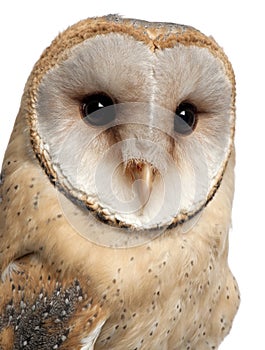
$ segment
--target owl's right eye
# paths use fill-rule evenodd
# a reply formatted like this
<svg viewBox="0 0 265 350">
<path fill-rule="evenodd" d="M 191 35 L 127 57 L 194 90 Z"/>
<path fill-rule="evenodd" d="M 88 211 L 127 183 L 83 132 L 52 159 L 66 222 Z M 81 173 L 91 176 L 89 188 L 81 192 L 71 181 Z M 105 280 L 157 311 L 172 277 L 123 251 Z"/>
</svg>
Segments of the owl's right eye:
<svg viewBox="0 0 265 350">
<path fill-rule="evenodd" d="M 110 123 L 115 119 L 116 115 L 116 111 L 114 106 L 114 102 L 111 97 L 103 93 L 98 93 L 87 96 L 83 99 L 81 108 L 82 116 L 85 122 L 93 126 L 103 126 Z"/>
<path fill-rule="evenodd" d="M 195 105 L 188 102 L 182 102 L 177 108 L 175 113 L 174 126 L 174 130 L 179 134 L 185 135 L 189 135 L 195 128 L 197 123 L 197 109 Z"/>
</svg>

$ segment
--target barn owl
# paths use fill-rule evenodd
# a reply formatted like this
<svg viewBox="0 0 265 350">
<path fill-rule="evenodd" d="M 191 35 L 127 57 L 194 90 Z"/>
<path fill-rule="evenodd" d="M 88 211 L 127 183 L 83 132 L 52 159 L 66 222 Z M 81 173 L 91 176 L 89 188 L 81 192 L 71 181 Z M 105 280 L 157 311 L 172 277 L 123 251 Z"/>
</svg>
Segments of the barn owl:
<svg viewBox="0 0 265 350">
<path fill-rule="evenodd" d="M 0 349 L 165 350 L 193 350 L 216 349 L 229 331 L 239 305 L 239 294 L 237 284 L 228 266 L 228 233 L 230 228 L 234 181 L 235 82 L 231 65 L 223 51 L 214 40 L 189 26 L 167 23 L 152 23 L 111 15 L 81 21 L 60 34 L 43 53 L 27 81 L 18 115 L 3 162 L 0 186 Z"/>
</svg>

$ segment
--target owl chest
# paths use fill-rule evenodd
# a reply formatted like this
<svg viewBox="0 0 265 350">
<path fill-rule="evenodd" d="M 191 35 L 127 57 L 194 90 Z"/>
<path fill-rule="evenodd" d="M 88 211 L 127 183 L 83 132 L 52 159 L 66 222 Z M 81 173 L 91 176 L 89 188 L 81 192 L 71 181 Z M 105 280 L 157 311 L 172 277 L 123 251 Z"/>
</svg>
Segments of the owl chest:
<svg viewBox="0 0 265 350">
<path fill-rule="evenodd" d="M 144 273 L 139 274 L 132 266 L 128 275 L 112 280 L 113 286 L 102 295 L 110 310 L 110 316 L 103 329 L 97 341 L 95 349 L 132 349 L 161 350 L 186 349 L 190 342 L 199 336 L 210 317 L 210 306 L 214 299 L 210 286 L 213 282 L 213 278 L 207 274 L 196 275 L 192 270 L 180 272 L 170 265 L 169 261 L 163 260 L 152 267 L 148 267 Z"/>
</svg>

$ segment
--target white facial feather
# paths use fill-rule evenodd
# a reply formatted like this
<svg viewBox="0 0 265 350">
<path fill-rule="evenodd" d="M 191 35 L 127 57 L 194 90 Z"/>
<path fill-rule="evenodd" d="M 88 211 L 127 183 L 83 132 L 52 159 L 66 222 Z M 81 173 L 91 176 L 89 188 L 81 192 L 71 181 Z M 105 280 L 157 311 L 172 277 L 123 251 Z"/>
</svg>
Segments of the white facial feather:
<svg viewBox="0 0 265 350">
<path fill-rule="evenodd" d="M 136 227 L 147 228 L 168 225 L 179 213 L 195 213 L 203 204 L 224 168 L 227 157 L 231 147 L 231 130 L 232 118 L 230 114 L 231 100 L 231 88 L 229 80 L 225 75 L 223 64 L 205 48 L 178 44 L 173 48 L 152 52 L 142 43 L 129 36 L 114 33 L 95 37 L 75 47 L 71 52 L 71 56 L 47 74 L 40 85 L 37 110 L 39 125 L 39 131 L 43 139 L 44 147 L 48 152 L 60 182 L 64 184 L 74 196 L 99 206 L 120 221 Z M 115 169 L 133 159 L 141 159 L 151 164 L 160 174 L 160 182 L 153 186 L 152 193 L 144 208 L 140 210 L 141 205 L 131 182 L 121 178 L 125 175 Z M 113 124 L 97 128 L 87 125 L 82 119 L 80 113 L 80 101 L 85 96 L 97 92 L 104 92 L 116 101 L 116 118 Z M 174 132 L 174 113 L 178 105 L 184 101 L 189 101 L 197 106 L 199 114 L 196 130 L 186 138 Z M 119 138 L 119 142 L 111 136 L 112 130 Z M 165 199 L 169 205 L 165 208 L 162 204 Z"/>
</svg>

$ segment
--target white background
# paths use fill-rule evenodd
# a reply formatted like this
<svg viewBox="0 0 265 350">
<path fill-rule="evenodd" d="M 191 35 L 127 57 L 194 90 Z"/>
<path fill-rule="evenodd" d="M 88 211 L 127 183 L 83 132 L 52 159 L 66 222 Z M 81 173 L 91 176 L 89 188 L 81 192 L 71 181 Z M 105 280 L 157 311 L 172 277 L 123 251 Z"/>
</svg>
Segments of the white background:
<svg viewBox="0 0 265 350">
<path fill-rule="evenodd" d="M 208 35 L 212 35 L 224 49 L 233 64 L 237 80 L 237 117 L 236 140 L 237 154 L 236 177 L 236 189 L 233 213 L 233 228 L 230 234 L 230 249 L 229 258 L 231 269 L 237 278 L 241 291 L 242 302 L 231 332 L 221 346 L 220 350 L 236 350 L 265 349 L 263 340 L 265 304 L 264 270 L 265 264 L 265 229 L 263 224 L 265 191 L 264 186 L 265 139 L 264 135 L 265 103 L 264 73 L 265 49 L 264 8 L 262 2 L 257 0 L 247 1 L 224 0 L 220 1 L 209 0 L 155 1 L 134 0 L 129 2 L 110 0 L 85 1 L 75 0 L 62 2 L 53 0 L 39 1 L 10 1 L 1 1 L 0 10 L 0 36 L 1 40 L 0 67 L 1 110 L 0 121 L 0 163 L 1 163 L 19 106 L 24 85 L 33 65 L 54 37 L 68 26 L 83 18 L 111 13 L 118 13 L 125 16 L 155 21 L 165 21 L 192 25 Z"/>
</svg>

